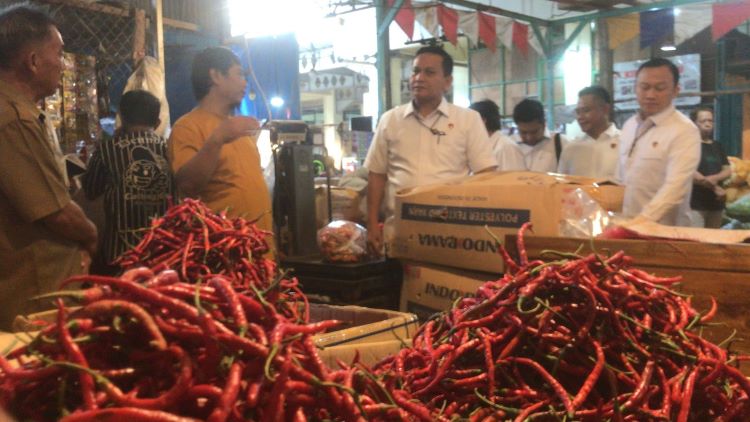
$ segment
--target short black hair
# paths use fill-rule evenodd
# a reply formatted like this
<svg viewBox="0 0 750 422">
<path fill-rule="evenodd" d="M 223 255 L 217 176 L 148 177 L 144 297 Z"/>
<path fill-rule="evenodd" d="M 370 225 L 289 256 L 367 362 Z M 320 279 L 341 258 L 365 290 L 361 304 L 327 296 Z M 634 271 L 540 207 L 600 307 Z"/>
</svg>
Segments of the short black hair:
<svg viewBox="0 0 750 422">
<path fill-rule="evenodd" d="M 594 97 L 599 99 L 606 104 L 611 105 L 612 101 L 610 93 L 603 87 L 598 85 L 594 85 L 581 89 L 578 94 L 579 98 L 585 95 L 590 95 Z"/>
<path fill-rule="evenodd" d="M 699 112 L 710 112 L 713 117 L 714 112 L 713 108 L 707 105 L 700 105 L 692 110 L 691 110 L 689 118 L 694 122 L 697 122 L 697 120 Z"/>
<path fill-rule="evenodd" d="M 140 125 L 156 127 L 159 122 L 161 103 L 157 97 L 145 90 L 132 90 L 123 94 L 120 100 L 119 109 L 121 119 L 124 127 Z"/>
<path fill-rule="evenodd" d="M 48 14 L 41 10 L 24 4 L 16 4 L 0 11 L 0 68 L 8 69 L 12 67 L 22 49 L 30 44 L 45 41 L 50 35 L 50 28 L 57 26 L 55 22 Z"/>
<path fill-rule="evenodd" d="M 679 83 L 679 70 L 677 66 L 670 60 L 665 58 L 653 58 L 640 65 L 636 73 L 636 78 L 643 68 L 650 68 L 667 67 L 673 75 L 674 82 L 674 86 L 677 86 Z"/>
<path fill-rule="evenodd" d="M 482 100 L 471 104 L 469 108 L 478 112 L 485 121 L 485 125 L 489 134 L 493 133 L 501 128 L 499 108 L 495 102 L 491 100 Z"/>
<path fill-rule="evenodd" d="M 527 98 L 518 103 L 514 108 L 513 115 L 514 122 L 519 123 L 528 123 L 536 121 L 543 123 L 546 121 L 545 117 L 544 108 L 541 102 L 537 100 Z"/>
<path fill-rule="evenodd" d="M 230 49 L 223 47 L 209 47 L 199 52 L 194 58 L 192 68 L 191 79 L 194 95 L 198 101 L 202 100 L 209 92 L 212 85 L 210 74 L 211 69 L 217 70 L 226 75 L 230 67 L 240 64 L 239 59 Z"/>
<path fill-rule="evenodd" d="M 444 76 L 451 76 L 453 67 L 453 59 L 442 47 L 434 45 L 421 47 L 416 53 L 415 57 L 424 54 L 433 54 L 438 55 L 442 57 L 442 65 Z"/>
</svg>

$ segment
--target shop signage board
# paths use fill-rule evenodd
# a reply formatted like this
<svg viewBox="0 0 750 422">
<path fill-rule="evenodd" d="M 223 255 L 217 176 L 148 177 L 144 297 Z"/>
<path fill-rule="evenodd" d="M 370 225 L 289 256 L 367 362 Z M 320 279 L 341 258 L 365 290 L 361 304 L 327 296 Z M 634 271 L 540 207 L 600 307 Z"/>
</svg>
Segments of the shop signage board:
<svg viewBox="0 0 750 422">
<path fill-rule="evenodd" d="M 615 63 L 613 67 L 613 89 L 614 98 L 617 110 L 634 110 L 638 108 L 635 91 L 636 73 L 639 66 L 647 60 L 637 60 L 633 61 Z M 684 94 L 700 92 L 701 71 L 700 66 L 700 54 L 688 54 L 668 58 L 673 61 L 678 67 L 680 76 L 680 92 Z M 701 97 L 698 94 L 694 96 L 681 96 L 674 100 L 675 107 L 699 105 Z"/>
</svg>

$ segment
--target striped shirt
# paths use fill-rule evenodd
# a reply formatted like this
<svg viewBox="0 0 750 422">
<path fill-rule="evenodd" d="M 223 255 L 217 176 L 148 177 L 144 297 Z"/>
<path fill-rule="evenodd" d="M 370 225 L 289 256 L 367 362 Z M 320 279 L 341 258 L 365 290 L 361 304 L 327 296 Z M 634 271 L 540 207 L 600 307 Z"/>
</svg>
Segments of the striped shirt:
<svg viewBox="0 0 750 422">
<path fill-rule="evenodd" d="M 104 261 L 108 263 L 139 242 L 144 228 L 148 227 L 152 218 L 163 215 L 171 198 L 175 197 L 175 188 L 167 159 L 167 148 L 165 139 L 159 136 L 152 131 L 127 133 L 103 140 L 89 162 L 87 171 L 83 178 L 83 186 L 87 197 L 92 200 L 104 193 L 105 225 L 101 238 L 100 252 Z"/>
</svg>

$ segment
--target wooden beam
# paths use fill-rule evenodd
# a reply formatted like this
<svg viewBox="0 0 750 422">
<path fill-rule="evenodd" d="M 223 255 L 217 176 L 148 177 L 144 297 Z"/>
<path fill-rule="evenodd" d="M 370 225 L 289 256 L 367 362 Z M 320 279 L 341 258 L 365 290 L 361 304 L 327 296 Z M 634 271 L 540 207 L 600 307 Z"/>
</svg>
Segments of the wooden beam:
<svg viewBox="0 0 750 422">
<path fill-rule="evenodd" d="M 196 32 L 200 32 L 202 28 L 198 25 L 193 23 L 164 17 L 163 19 L 163 23 L 165 26 L 169 26 L 174 28 L 188 30 Z"/>
<path fill-rule="evenodd" d="M 156 26 L 157 58 L 163 74 L 164 76 L 166 74 L 165 69 L 164 42 L 164 34 L 163 11 L 163 0 L 152 0 L 156 19 Z"/>
<path fill-rule="evenodd" d="M 130 10 L 128 10 L 113 6 L 87 2 L 83 0 L 39 0 L 39 1 L 50 4 L 75 7 L 86 10 L 124 17 L 132 16 Z M 163 20 L 163 24 L 174 28 L 188 30 L 197 32 L 201 32 L 201 27 L 194 23 L 164 17 Z"/>
<path fill-rule="evenodd" d="M 130 11 L 118 7 L 89 2 L 81 0 L 40 0 L 45 3 L 68 6 L 99 12 L 124 17 L 130 16 Z"/>
</svg>

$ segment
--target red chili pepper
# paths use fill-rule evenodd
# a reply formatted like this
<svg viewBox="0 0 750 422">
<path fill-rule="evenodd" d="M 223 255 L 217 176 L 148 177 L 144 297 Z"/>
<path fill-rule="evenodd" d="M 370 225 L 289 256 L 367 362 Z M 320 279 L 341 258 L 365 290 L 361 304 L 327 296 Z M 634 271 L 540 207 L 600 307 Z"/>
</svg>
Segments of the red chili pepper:
<svg viewBox="0 0 750 422">
<path fill-rule="evenodd" d="M 207 422 L 223 422 L 227 420 L 231 409 L 235 402 L 239 393 L 242 370 L 242 365 L 236 362 L 231 365 L 224 388 L 224 392 L 219 399 L 216 407 L 207 420 Z"/>
<path fill-rule="evenodd" d="M 62 300 L 58 298 L 57 303 L 58 308 L 57 319 L 57 326 L 59 339 L 70 361 L 85 368 L 89 368 L 88 361 L 72 338 L 69 331 L 65 320 L 66 316 L 66 312 Z M 94 391 L 94 380 L 90 373 L 83 371 L 79 371 L 79 379 L 82 397 L 83 397 L 85 410 L 93 410 L 97 408 Z"/>
<path fill-rule="evenodd" d="M 166 412 L 129 407 L 120 407 L 118 408 L 110 408 L 79 412 L 74 413 L 61 419 L 60 422 L 120 422 L 124 421 L 141 422 L 199 422 L 199 419 L 195 419 L 181 416 Z"/>
<path fill-rule="evenodd" d="M 574 398 L 571 404 L 573 410 L 582 405 L 597 382 L 598 381 L 605 364 L 605 359 L 604 352 L 600 344 L 595 340 L 591 340 L 594 347 L 596 356 L 596 362 L 594 367 L 588 377 L 587 377 L 579 391 Z"/>
<path fill-rule="evenodd" d="M 677 418 L 677 422 L 687 422 L 690 411 L 690 407 L 694 389 L 695 383 L 698 373 L 698 368 L 694 368 L 689 374 L 686 380 L 681 402 L 680 409 Z"/>
<path fill-rule="evenodd" d="M 230 309 L 233 319 L 239 330 L 239 334 L 242 338 L 248 329 L 248 322 L 244 310 L 237 293 L 235 291 L 228 280 L 220 277 L 214 277 L 209 280 L 209 284 L 213 286 L 217 291 L 218 293 L 222 295 Z"/>
<path fill-rule="evenodd" d="M 81 311 L 81 315 L 92 317 L 100 317 L 104 315 L 118 314 L 123 312 L 128 314 L 142 325 L 145 331 L 151 339 L 150 343 L 158 350 L 165 350 L 167 347 L 167 343 L 158 327 L 153 319 L 146 310 L 134 303 L 121 300 L 99 300 L 85 306 Z"/>
</svg>

